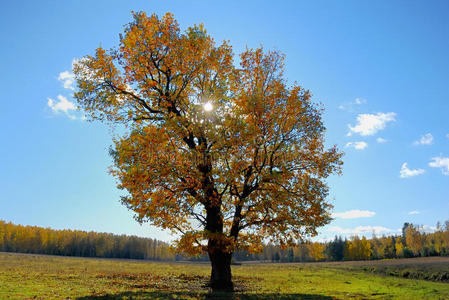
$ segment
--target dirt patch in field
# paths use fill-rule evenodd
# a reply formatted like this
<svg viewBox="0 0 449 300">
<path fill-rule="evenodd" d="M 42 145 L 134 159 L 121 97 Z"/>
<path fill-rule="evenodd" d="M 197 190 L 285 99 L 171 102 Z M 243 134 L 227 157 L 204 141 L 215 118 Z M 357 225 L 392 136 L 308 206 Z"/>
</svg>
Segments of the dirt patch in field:
<svg viewBox="0 0 449 300">
<path fill-rule="evenodd" d="M 381 265 L 411 265 L 416 266 L 420 265 L 427 266 L 439 266 L 437 267 L 444 266 L 449 267 L 449 257 L 419 257 L 417 258 L 413 258 L 391 259 L 378 260 L 358 261 L 353 261 L 331 262 L 324 262 L 308 263 L 304 263 L 304 265 L 334 266 L 355 266 L 376 265 L 374 266 Z"/>
<path fill-rule="evenodd" d="M 449 257 L 422 257 L 420 258 L 390 259 L 384 260 L 360 261 L 332 262 L 314 263 L 306 264 L 310 266 L 332 267 L 353 270 L 361 270 L 366 272 L 411 279 L 418 279 L 439 282 L 449 283 Z"/>
</svg>

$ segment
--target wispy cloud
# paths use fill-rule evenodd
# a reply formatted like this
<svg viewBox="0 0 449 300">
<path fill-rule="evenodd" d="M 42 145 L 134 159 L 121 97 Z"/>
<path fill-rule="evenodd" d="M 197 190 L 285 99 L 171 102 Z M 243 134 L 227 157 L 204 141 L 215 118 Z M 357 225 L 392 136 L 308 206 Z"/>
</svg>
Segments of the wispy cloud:
<svg viewBox="0 0 449 300">
<path fill-rule="evenodd" d="M 378 131 L 382 130 L 386 127 L 387 123 L 395 121 L 396 113 L 392 112 L 387 113 L 367 114 L 359 114 L 357 117 L 357 124 L 354 126 L 348 125 L 349 129 L 348 136 L 352 135 L 353 133 L 357 133 L 363 136 L 375 135 Z"/>
<path fill-rule="evenodd" d="M 416 211 L 411 211 L 407 214 L 410 215 L 415 215 L 420 214 L 420 212 L 415 210 Z"/>
<path fill-rule="evenodd" d="M 440 155 L 440 157 L 435 157 L 431 158 L 432 162 L 429 163 L 429 166 L 435 168 L 440 168 L 443 175 L 449 176 L 449 157 L 444 157 Z"/>
<path fill-rule="evenodd" d="M 48 97 L 47 106 L 51 108 L 52 112 L 55 114 L 63 113 L 67 116 L 72 119 L 76 119 L 76 117 L 70 113 L 75 110 L 76 110 L 74 103 L 70 101 L 65 97 L 61 95 L 58 95 L 56 100 L 49 98 Z"/>
<path fill-rule="evenodd" d="M 354 101 L 346 102 L 338 106 L 340 107 L 337 107 L 341 110 L 350 111 L 348 112 L 352 112 L 354 111 L 354 107 L 359 105 L 367 103 L 367 100 L 362 98 L 356 98 Z"/>
<path fill-rule="evenodd" d="M 319 238 L 315 237 L 317 238 L 312 238 L 312 241 L 320 243 L 326 243 L 330 242 L 334 240 L 334 237 L 323 237 Z"/>
<path fill-rule="evenodd" d="M 376 139 L 377 143 L 386 143 L 387 141 L 387 140 L 381 137 L 379 137 Z"/>
<path fill-rule="evenodd" d="M 420 145 L 430 145 L 432 144 L 434 139 L 432 134 L 430 133 L 426 133 L 428 134 L 422 135 L 420 139 L 416 141 L 414 141 L 413 145 L 417 146 Z"/>
<path fill-rule="evenodd" d="M 405 161 L 402 165 L 400 172 L 400 178 L 407 178 L 417 176 L 422 174 L 426 172 L 425 171 L 424 169 L 410 169 L 409 170 L 408 165 Z"/>
<path fill-rule="evenodd" d="M 339 226 L 331 226 L 327 231 L 330 233 L 334 233 L 344 235 L 369 235 L 373 233 L 378 234 L 395 234 L 402 231 L 402 229 L 396 229 L 396 230 L 384 227 L 385 226 L 371 226 L 358 226 L 354 228 L 343 228 Z M 437 228 L 433 226 L 425 225 L 423 226 L 419 226 L 419 231 L 428 233 L 435 232 Z"/>
<path fill-rule="evenodd" d="M 74 58 L 72 61 L 71 66 L 71 70 L 67 70 L 60 73 L 59 74 L 57 79 L 62 83 L 64 88 L 66 89 L 75 90 L 75 86 L 74 86 L 76 78 L 74 73 L 72 71 L 76 65 L 79 69 L 79 73 L 77 74 L 80 78 L 85 79 L 91 79 L 94 75 L 92 71 L 84 65 L 88 60 L 89 59 L 82 57 L 84 58 Z"/>
<path fill-rule="evenodd" d="M 421 230 L 422 232 L 431 233 L 436 231 L 438 229 L 434 226 L 424 225 L 421 228 Z"/>
<path fill-rule="evenodd" d="M 362 98 L 356 98 L 354 102 L 355 104 L 359 104 L 358 105 L 367 103 L 367 100 Z"/>
<path fill-rule="evenodd" d="M 334 213 L 333 212 L 332 217 L 336 218 L 349 219 L 362 218 L 373 217 L 375 214 L 375 212 L 366 210 L 361 210 L 355 209 L 357 210 L 351 210 L 344 212 Z"/>
<path fill-rule="evenodd" d="M 365 149 L 368 145 L 366 142 L 362 141 L 357 141 L 359 142 L 348 142 L 346 145 L 346 147 L 351 147 L 357 150 L 361 150 Z"/>
<path fill-rule="evenodd" d="M 73 114 L 76 109 L 75 103 L 71 101 L 66 97 L 60 94 L 55 98 L 47 98 L 47 105 L 51 110 L 53 114 L 63 114 L 71 119 L 87 120 L 85 115 Z M 71 70 L 60 72 L 57 78 L 58 81 L 62 83 L 63 88 L 71 90 L 75 90 L 74 84 L 76 79 L 74 75 Z M 72 70 L 74 65 L 86 61 L 83 57 L 82 59 L 72 59 Z"/>
<path fill-rule="evenodd" d="M 333 226 L 328 229 L 329 232 L 341 234 L 354 235 L 359 235 L 375 233 L 377 234 L 384 233 L 390 233 L 397 232 L 397 230 L 390 229 L 382 226 L 358 226 L 354 228 L 344 228 L 337 226 Z"/>
<path fill-rule="evenodd" d="M 58 81 L 62 82 L 64 88 L 67 89 L 74 90 L 74 85 L 75 77 L 73 73 L 68 71 L 63 71 L 65 72 L 61 72 L 58 77 Z"/>
<path fill-rule="evenodd" d="M 449 140 L 449 132 L 447 135 L 446 133 L 446 138 L 448 138 Z"/>
</svg>

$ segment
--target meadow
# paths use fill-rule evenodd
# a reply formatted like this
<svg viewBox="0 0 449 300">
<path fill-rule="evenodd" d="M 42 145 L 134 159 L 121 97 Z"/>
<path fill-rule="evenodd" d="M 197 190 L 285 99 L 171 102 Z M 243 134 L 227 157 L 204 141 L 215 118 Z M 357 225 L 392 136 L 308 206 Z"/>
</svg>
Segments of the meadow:
<svg viewBox="0 0 449 300">
<path fill-rule="evenodd" d="M 236 291 L 232 294 L 212 294 L 206 286 L 210 270 L 209 264 L 194 263 L 154 262 L 143 261 L 49 256 L 29 254 L 0 253 L 0 299 L 449 299 L 449 283 L 418 279 L 405 278 L 384 272 L 373 272 L 373 268 L 412 269 L 443 273 L 449 271 L 449 258 L 432 258 L 367 262 L 317 263 L 294 263 L 284 264 L 262 263 L 250 263 L 232 266 Z"/>
</svg>

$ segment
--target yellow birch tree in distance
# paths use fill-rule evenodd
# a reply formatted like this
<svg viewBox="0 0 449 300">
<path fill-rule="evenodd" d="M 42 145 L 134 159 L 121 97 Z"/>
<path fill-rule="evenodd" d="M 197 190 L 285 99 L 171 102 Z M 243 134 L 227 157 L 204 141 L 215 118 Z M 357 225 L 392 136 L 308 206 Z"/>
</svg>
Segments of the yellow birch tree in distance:
<svg viewBox="0 0 449 300">
<path fill-rule="evenodd" d="M 260 49 L 248 49 L 240 55 L 240 69 L 234 65 L 232 47 L 225 41 L 218 46 L 201 25 L 190 27 L 182 32 L 172 14 L 161 17 L 133 12 L 133 21 L 125 27 L 118 48 L 108 51 L 99 47 L 93 56 L 85 56 L 74 65 L 78 88 L 75 98 L 90 120 L 100 120 L 112 125 L 121 124 L 127 128 L 126 134 L 115 139 L 110 151 L 114 164 L 110 171 L 118 180 L 118 187 L 126 191 L 121 202 L 135 212 L 137 220 L 170 230 L 181 237 L 174 243 L 178 250 L 191 255 L 208 253 L 212 266 L 210 285 L 213 290 L 232 290 L 231 265 L 232 254 L 237 249 L 246 249 L 253 252 L 261 250 L 264 241 L 291 246 L 304 237 L 316 235 L 316 228 L 329 223 L 331 206 L 326 200 L 328 188 L 324 179 L 331 174 L 341 172 L 341 154 L 335 146 L 326 150 L 324 146 L 324 127 L 321 119 L 322 109 L 311 101 L 309 92 L 298 85 L 288 86 L 283 75 L 284 57 L 279 52 Z"/>
</svg>

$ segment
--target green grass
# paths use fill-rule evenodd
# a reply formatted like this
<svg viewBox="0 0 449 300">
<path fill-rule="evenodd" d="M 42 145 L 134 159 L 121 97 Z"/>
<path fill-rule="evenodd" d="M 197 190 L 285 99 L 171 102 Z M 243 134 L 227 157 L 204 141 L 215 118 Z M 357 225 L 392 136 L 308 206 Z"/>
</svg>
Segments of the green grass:
<svg viewBox="0 0 449 300">
<path fill-rule="evenodd" d="M 162 263 L 122 260 L 92 259 L 0 253 L 0 299 L 398 299 L 449 299 L 449 283 L 444 283 L 402 278 L 363 271 L 363 266 L 351 265 L 351 267 L 332 264 L 246 264 L 239 266 L 233 266 L 233 273 L 237 291 L 233 294 L 211 294 L 206 285 L 211 267 L 207 264 L 171 263 Z"/>
</svg>

